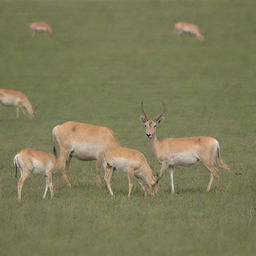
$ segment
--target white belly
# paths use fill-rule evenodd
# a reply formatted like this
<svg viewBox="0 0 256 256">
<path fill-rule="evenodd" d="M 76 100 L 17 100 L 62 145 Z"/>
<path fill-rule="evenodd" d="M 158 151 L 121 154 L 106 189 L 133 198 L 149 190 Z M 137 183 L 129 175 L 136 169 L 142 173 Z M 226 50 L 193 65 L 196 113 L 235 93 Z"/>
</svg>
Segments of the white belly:
<svg viewBox="0 0 256 256">
<path fill-rule="evenodd" d="M 119 157 L 115 157 L 111 159 L 110 164 L 112 166 L 119 170 L 125 171 L 126 172 L 128 171 L 128 167 L 135 168 L 135 169 L 138 168 L 138 163 L 134 161 L 133 163 L 131 160 L 132 159 L 123 158 Z"/>
<path fill-rule="evenodd" d="M 103 149 L 102 145 L 98 144 L 82 143 L 74 143 L 73 148 L 72 146 L 73 152 L 73 156 L 81 160 L 87 161 L 92 160 L 96 160 L 101 153 L 102 153 L 104 149 Z"/>
<path fill-rule="evenodd" d="M 46 32 L 48 29 L 44 27 L 35 27 L 37 28 L 32 28 L 35 30 L 39 32 Z"/>
<path fill-rule="evenodd" d="M 50 162 L 46 163 L 48 164 L 42 163 L 42 162 L 35 159 L 33 159 L 32 162 L 34 168 L 33 169 L 33 173 L 45 175 L 52 167 L 53 169 L 53 164 Z"/>
<path fill-rule="evenodd" d="M 171 155 L 170 158 L 169 164 L 172 165 L 190 166 L 195 164 L 199 162 L 200 160 L 196 153 L 192 152 L 179 152 Z"/>
<path fill-rule="evenodd" d="M 13 97 L 8 97 L 8 96 L 6 97 L 2 97 L 1 100 L 1 104 L 5 106 L 16 106 L 17 104 L 17 100 L 13 99 Z"/>
<path fill-rule="evenodd" d="M 188 27 L 185 27 L 182 29 L 183 33 L 195 34 L 194 30 L 192 30 L 192 29 Z"/>
</svg>

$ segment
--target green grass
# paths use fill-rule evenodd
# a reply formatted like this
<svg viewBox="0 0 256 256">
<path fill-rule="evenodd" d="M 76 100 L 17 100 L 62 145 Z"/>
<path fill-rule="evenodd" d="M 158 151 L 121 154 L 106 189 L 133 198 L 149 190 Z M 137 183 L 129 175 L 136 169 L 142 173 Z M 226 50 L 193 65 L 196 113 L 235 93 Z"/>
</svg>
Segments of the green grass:
<svg viewBox="0 0 256 256">
<path fill-rule="evenodd" d="M 1 20 L 0 25 L 0 75 L 1 87 L 20 90 L 26 93 L 34 105 L 39 105 L 37 119 L 32 121 L 23 116 L 15 120 L 15 109 L 0 107 L 0 143 L 1 147 L 0 162 L 0 255 L 193 255 L 197 256 L 214 255 L 252 255 L 256 253 L 255 237 L 256 177 L 255 137 L 256 117 L 255 112 L 256 100 L 255 78 L 256 58 L 255 50 L 256 32 L 255 0 L 219 0 L 173 0 L 167 1 L 147 0 L 135 1 L 29 0 L 12 1 L 0 1 Z M 124 173 L 116 173 L 113 180 L 113 189 L 116 197 L 111 199 L 103 182 L 101 190 L 95 186 L 94 163 L 73 160 L 68 173 L 73 186 L 72 190 L 65 186 L 59 174 L 54 177 L 55 199 L 41 200 L 44 187 L 44 177 L 32 176 L 25 184 L 21 204 L 16 199 L 16 182 L 12 160 L 17 151 L 27 147 L 52 152 L 51 131 L 54 126 L 68 120 L 72 120 L 107 126 L 113 129 L 123 145 L 138 149 L 145 154 L 156 172 L 160 167 L 149 148 L 140 119 L 140 103 L 143 98 L 147 113 L 152 117 L 160 111 L 162 101 L 166 104 L 167 114 L 158 131 L 158 138 L 204 135 L 216 137 L 220 142 L 223 159 L 230 165 L 233 172 L 242 172 L 238 177 L 223 170 L 211 193 L 204 193 L 210 176 L 204 167 L 176 168 L 175 179 L 177 194 L 172 197 L 167 175 L 162 179 L 160 194 L 155 198 L 144 198 L 141 190 L 137 185 L 130 200 L 126 196 L 128 191 L 127 178 Z M 199 25 L 207 40 L 202 43 L 193 38 L 175 39 L 172 33 L 173 24 L 178 21 L 188 21 Z M 40 36 L 33 40 L 26 25 L 34 21 L 47 21 L 53 26 L 54 37 Z"/>
</svg>

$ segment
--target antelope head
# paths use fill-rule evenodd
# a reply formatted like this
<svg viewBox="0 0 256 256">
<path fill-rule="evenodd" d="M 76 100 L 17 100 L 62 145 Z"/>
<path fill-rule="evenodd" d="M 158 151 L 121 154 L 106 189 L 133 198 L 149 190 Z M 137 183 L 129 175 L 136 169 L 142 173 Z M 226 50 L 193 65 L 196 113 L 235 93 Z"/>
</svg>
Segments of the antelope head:
<svg viewBox="0 0 256 256">
<path fill-rule="evenodd" d="M 38 104 L 33 108 L 32 106 L 32 110 L 31 117 L 29 118 L 34 119 L 36 116 L 37 112 L 36 112 L 38 108 Z"/>
<path fill-rule="evenodd" d="M 165 106 L 163 103 L 163 108 L 162 112 L 158 114 L 155 118 L 151 120 L 149 119 L 148 118 L 144 110 L 143 105 L 143 100 L 141 103 L 141 107 L 142 115 L 140 116 L 140 120 L 144 123 L 146 130 L 145 132 L 147 137 L 150 139 L 155 135 L 156 131 L 156 129 L 158 125 L 164 118 L 164 114 L 166 110 L 165 111 Z"/>
<path fill-rule="evenodd" d="M 159 182 L 158 176 L 154 178 L 156 179 L 156 180 L 154 184 L 153 183 L 152 194 L 153 196 L 157 195 L 160 187 Z"/>
</svg>

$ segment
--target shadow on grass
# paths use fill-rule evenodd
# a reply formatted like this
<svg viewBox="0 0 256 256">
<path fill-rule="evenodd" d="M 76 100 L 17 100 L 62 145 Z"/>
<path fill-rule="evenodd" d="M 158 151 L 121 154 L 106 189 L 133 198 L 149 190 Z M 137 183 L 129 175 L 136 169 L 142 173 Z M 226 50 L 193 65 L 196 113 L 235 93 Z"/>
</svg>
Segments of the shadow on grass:
<svg viewBox="0 0 256 256">
<path fill-rule="evenodd" d="M 186 188 L 176 188 L 175 190 L 175 194 L 173 195 L 178 195 L 182 194 L 191 193 L 197 194 L 200 193 L 206 193 L 205 189 L 201 187 L 188 187 Z M 168 189 L 164 189 L 162 192 L 171 194 L 171 190 L 170 188 Z"/>
<path fill-rule="evenodd" d="M 206 194 L 204 195 L 216 193 L 223 192 L 223 188 L 220 186 L 212 186 L 211 190 L 208 192 L 206 192 L 206 188 L 201 187 L 195 188 L 196 187 L 191 188 L 193 187 L 184 188 L 180 188 L 176 190 L 175 194 L 179 195 L 184 194 L 190 193 L 191 194 Z M 169 192 L 171 193 L 170 189 Z"/>
</svg>

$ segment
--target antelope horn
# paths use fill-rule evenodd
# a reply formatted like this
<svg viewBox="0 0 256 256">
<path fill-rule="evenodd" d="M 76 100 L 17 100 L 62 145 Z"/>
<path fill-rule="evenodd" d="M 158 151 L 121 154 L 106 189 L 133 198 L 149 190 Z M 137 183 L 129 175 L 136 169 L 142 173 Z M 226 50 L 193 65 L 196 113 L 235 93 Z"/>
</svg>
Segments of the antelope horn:
<svg viewBox="0 0 256 256">
<path fill-rule="evenodd" d="M 166 111 L 165 105 L 166 104 L 162 103 L 163 107 L 163 111 L 154 118 L 154 121 L 158 122 L 159 121 L 160 121 Z"/>
<path fill-rule="evenodd" d="M 143 100 L 141 103 L 141 110 L 146 120 L 148 120 L 148 118 L 144 110 L 143 105 Z"/>
</svg>

